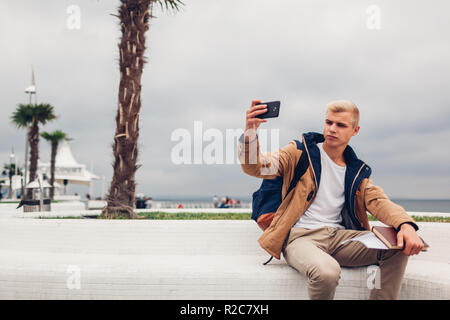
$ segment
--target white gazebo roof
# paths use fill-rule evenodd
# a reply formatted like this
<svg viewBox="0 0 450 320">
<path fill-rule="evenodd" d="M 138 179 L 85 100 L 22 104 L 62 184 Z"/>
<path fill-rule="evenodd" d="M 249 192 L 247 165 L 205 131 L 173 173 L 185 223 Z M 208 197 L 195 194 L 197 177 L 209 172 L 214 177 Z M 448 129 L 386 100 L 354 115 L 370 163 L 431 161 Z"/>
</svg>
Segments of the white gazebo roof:
<svg viewBox="0 0 450 320">
<path fill-rule="evenodd" d="M 46 181 L 48 180 L 43 180 L 41 184 L 41 187 L 44 188 L 49 188 L 53 187 Z"/>
<path fill-rule="evenodd" d="M 70 146 L 66 140 L 64 140 L 58 144 L 58 147 L 55 162 L 55 167 L 79 167 L 81 166 L 75 159 L 72 153 Z"/>
<path fill-rule="evenodd" d="M 57 188 L 63 188 L 64 186 L 55 181 L 54 183 L 54 187 Z"/>
<path fill-rule="evenodd" d="M 27 184 L 25 188 L 28 189 L 38 189 L 42 187 L 43 188 L 51 188 L 51 185 L 45 180 L 41 182 L 41 185 L 39 185 L 39 181 L 35 180 Z"/>
<path fill-rule="evenodd" d="M 35 180 L 27 184 L 25 188 L 30 189 L 37 189 L 39 188 L 39 184 L 37 180 Z"/>
<path fill-rule="evenodd" d="M 99 177 L 94 174 L 86 169 L 86 165 L 78 163 L 75 159 L 72 153 L 69 143 L 65 140 L 59 143 L 55 160 L 55 181 L 62 184 L 64 180 L 68 180 L 69 183 L 74 183 L 88 185 L 93 180 L 99 179 Z M 50 163 L 39 163 L 39 169 L 40 173 L 44 173 L 50 178 Z"/>
</svg>

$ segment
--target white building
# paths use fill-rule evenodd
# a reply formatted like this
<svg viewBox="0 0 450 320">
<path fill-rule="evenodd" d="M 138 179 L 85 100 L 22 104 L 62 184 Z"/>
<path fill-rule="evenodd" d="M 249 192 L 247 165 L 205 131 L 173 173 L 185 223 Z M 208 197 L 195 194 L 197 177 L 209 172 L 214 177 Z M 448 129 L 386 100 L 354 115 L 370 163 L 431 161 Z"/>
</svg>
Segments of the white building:
<svg viewBox="0 0 450 320">
<path fill-rule="evenodd" d="M 66 185 L 71 184 L 81 184 L 89 187 L 91 196 L 92 196 L 92 181 L 100 178 L 86 169 L 86 165 L 77 163 L 73 155 L 69 144 L 65 139 L 59 143 L 55 161 L 55 188 L 55 195 L 61 194 L 62 190 L 64 195 L 66 192 Z M 50 166 L 50 162 L 44 163 L 39 162 L 38 167 L 38 173 L 41 175 L 46 175 L 49 181 L 51 176 Z"/>
</svg>

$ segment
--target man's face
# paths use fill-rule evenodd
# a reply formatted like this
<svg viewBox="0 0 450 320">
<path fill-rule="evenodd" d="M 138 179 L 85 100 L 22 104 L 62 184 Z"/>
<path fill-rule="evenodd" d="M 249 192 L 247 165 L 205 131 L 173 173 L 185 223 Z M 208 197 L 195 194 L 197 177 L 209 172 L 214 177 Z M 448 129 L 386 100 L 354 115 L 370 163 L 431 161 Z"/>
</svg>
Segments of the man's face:
<svg viewBox="0 0 450 320">
<path fill-rule="evenodd" d="M 354 136 L 358 133 L 360 126 L 353 127 L 353 117 L 351 112 L 327 112 L 325 121 L 324 130 L 324 134 L 325 142 L 328 146 L 333 147 L 346 146 L 349 142 L 352 136 Z"/>
</svg>

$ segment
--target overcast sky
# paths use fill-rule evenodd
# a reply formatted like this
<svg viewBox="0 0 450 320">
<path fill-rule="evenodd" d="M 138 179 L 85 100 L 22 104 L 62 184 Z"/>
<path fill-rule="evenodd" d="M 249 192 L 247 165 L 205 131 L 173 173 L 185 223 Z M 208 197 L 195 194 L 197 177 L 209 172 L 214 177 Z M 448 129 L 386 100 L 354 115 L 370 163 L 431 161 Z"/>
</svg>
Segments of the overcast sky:
<svg viewBox="0 0 450 320">
<path fill-rule="evenodd" d="M 143 165 L 137 172 L 137 191 L 153 197 L 211 197 L 215 194 L 248 198 L 262 181 L 245 175 L 238 165 L 175 165 L 171 159 L 171 150 L 178 143 L 170 140 L 175 129 L 184 128 L 193 134 L 195 120 L 202 121 L 203 130 L 215 128 L 224 133 L 226 129 L 243 129 L 246 112 L 252 99 L 281 100 L 280 117 L 262 125 L 267 129 L 279 129 L 280 147 L 310 131 L 322 131 L 326 103 L 338 99 L 347 99 L 356 103 L 361 111 L 360 133 L 350 141 L 359 157 L 372 167 L 374 180 L 392 198 L 450 198 L 450 19 L 450 3 L 445 0 L 424 1 L 302 0 L 187 0 L 179 12 L 163 12 L 157 6 L 147 36 L 147 58 L 143 79 L 139 164 Z M 59 118 L 41 129 L 47 131 L 61 129 L 74 139 L 70 144 L 76 160 L 89 166 L 93 161 L 94 173 L 110 181 L 112 176 L 112 150 L 119 79 L 117 45 L 120 35 L 116 14 L 119 1 L 108 0 L 34 1 L 0 1 L 0 100 L 0 163 L 8 163 L 12 145 L 23 163 L 25 132 L 11 125 L 10 118 L 18 103 L 25 103 L 29 100 L 23 90 L 30 84 L 31 64 L 35 70 L 39 102 L 47 102 L 53 105 Z M 67 12 L 72 4 L 80 9 L 80 29 L 69 28 L 73 15 Z M 48 162 L 50 151 L 48 142 L 40 140 L 40 160 Z M 371 4 L 379 8 L 380 20 L 376 20 L 375 11 L 366 11 Z M 94 190 L 96 197 L 101 191 L 101 182 L 96 182 Z M 71 192 L 88 192 L 88 188 L 70 188 Z"/>
</svg>

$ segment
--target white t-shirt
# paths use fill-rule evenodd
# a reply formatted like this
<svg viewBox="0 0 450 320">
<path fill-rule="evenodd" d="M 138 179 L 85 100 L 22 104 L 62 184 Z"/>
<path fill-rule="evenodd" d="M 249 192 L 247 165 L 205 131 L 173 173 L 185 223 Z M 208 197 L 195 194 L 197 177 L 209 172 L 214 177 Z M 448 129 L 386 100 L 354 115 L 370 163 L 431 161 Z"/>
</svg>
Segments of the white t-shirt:
<svg viewBox="0 0 450 320">
<path fill-rule="evenodd" d="M 310 206 L 293 227 L 300 227 L 308 229 L 314 229 L 327 226 L 338 228 L 345 228 L 341 225 L 342 219 L 341 214 L 345 201 L 344 187 L 345 183 L 345 175 L 346 167 L 340 166 L 333 161 L 331 159 L 323 149 L 323 144 L 321 143 L 316 145 L 319 147 L 321 158 L 321 175 L 319 188 L 315 198 Z"/>
</svg>

